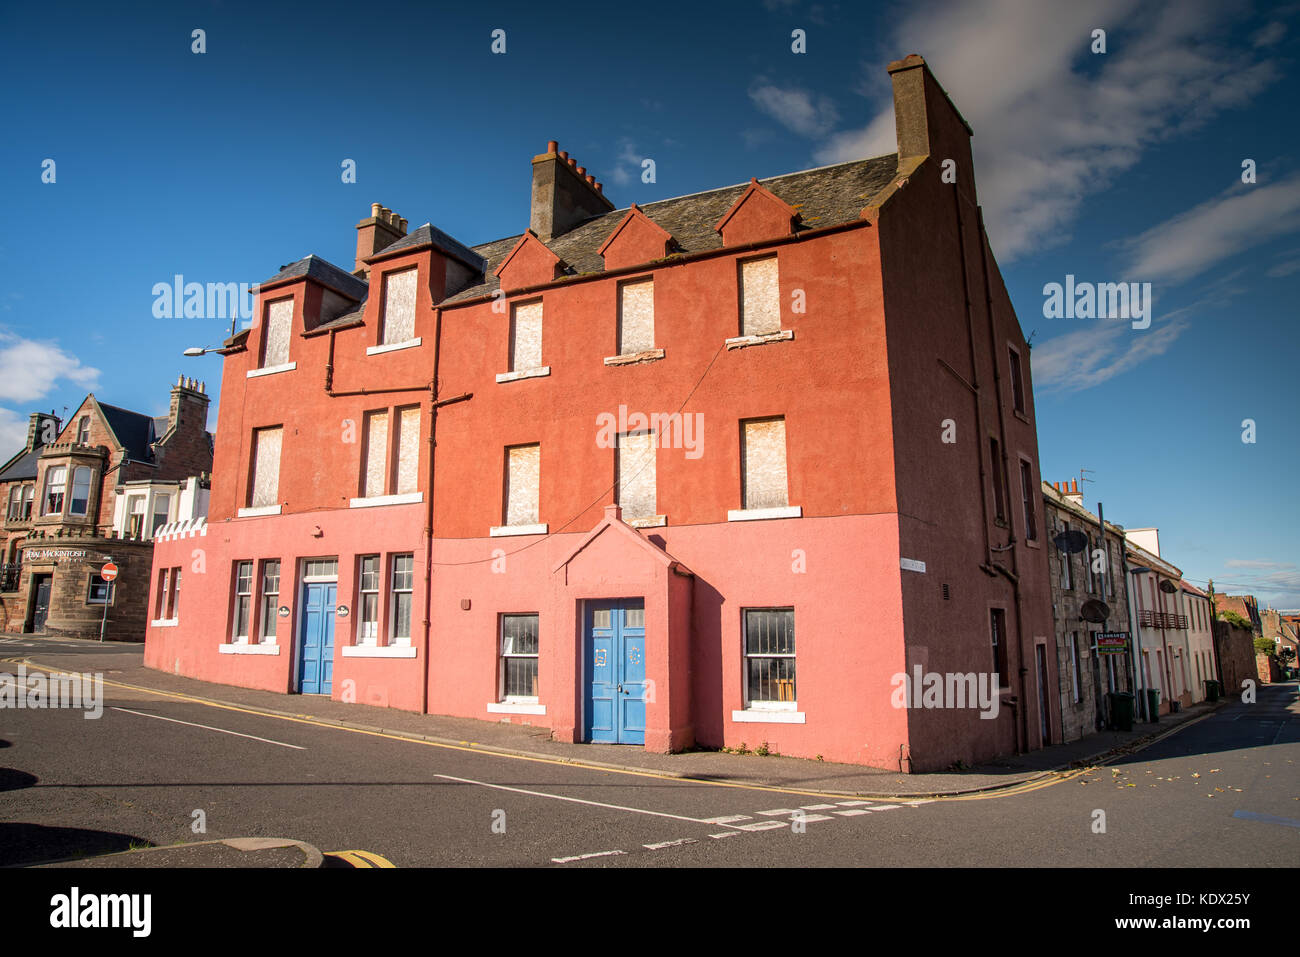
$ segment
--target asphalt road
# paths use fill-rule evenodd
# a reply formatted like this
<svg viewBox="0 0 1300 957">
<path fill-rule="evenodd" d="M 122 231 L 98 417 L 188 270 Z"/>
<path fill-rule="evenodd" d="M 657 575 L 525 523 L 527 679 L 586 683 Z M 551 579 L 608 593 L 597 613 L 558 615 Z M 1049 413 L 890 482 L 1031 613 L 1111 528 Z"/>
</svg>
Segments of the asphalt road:
<svg viewBox="0 0 1300 957">
<path fill-rule="evenodd" d="M 405 866 L 675 867 L 686 866 L 1293 866 L 1300 857 L 1300 707 L 1294 684 L 1262 688 L 1259 703 L 1231 705 L 1120 763 L 1053 784 L 992 797 L 905 804 L 786 792 L 615 772 L 432 745 L 108 687 L 102 718 L 87 720 L 79 710 L 0 710 L 0 864 L 16 864 L 158 844 L 243 836 L 289 836 L 328 851 L 363 849 Z"/>
</svg>

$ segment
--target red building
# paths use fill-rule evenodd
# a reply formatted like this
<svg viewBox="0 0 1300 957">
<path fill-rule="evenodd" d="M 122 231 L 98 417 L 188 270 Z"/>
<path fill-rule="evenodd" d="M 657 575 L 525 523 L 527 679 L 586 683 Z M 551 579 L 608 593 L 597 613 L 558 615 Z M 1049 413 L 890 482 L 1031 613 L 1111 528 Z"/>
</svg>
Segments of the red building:
<svg viewBox="0 0 1300 957">
<path fill-rule="evenodd" d="M 428 224 L 407 234 L 405 220 L 377 206 L 360 225 L 354 274 L 309 256 L 260 285 L 254 327 L 227 341 L 208 525 L 156 546 L 155 570 L 190 568 L 176 625 L 148 632 L 148 665 L 208 680 L 426 712 L 545 725 L 560 740 L 625 742 L 659 750 L 762 743 L 781 753 L 920 772 L 1059 741 L 1053 635 L 1028 351 L 982 227 L 965 122 L 918 56 L 892 64 L 899 152 L 618 210 L 598 182 L 553 142 L 533 160 L 529 231 L 470 249 Z M 998 674 L 995 717 L 973 707 L 897 706 L 897 677 Z"/>
</svg>

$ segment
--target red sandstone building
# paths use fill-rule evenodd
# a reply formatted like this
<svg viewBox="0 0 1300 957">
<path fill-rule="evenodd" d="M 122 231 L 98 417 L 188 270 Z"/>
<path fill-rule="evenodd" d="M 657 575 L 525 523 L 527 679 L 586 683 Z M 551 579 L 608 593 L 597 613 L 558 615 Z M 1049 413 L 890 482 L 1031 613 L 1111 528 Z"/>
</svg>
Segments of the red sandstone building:
<svg viewBox="0 0 1300 957">
<path fill-rule="evenodd" d="M 174 625 L 149 629 L 145 662 L 158 669 L 226 683 L 432 713 L 540 724 L 562 740 L 641 744 L 654 750 L 764 743 L 780 753 L 920 772 L 1059 741 L 1056 666 L 1028 351 L 982 226 L 965 121 L 915 55 L 892 65 L 899 153 L 619 209 L 555 142 L 533 159 L 530 230 L 471 249 L 427 224 L 407 234 L 406 221 L 378 206 L 360 224 L 354 273 L 309 256 L 260 285 L 253 328 L 227 340 L 209 521 L 156 546 L 154 582 L 185 569 L 185 602 Z M 894 707 L 895 675 L 996 673 L 999 710 L 990 720 L 974 708 Z M 955 159 L 955 183 L 943 180 L 944 160 Z"/>
</svg>

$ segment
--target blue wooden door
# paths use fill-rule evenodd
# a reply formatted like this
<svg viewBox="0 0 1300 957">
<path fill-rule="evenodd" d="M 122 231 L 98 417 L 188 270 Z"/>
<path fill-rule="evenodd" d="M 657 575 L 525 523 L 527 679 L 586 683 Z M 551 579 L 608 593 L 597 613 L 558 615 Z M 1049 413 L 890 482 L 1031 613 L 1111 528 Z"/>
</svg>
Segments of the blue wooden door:
<svg viewBox="0 0 1300 957">
<path fill-rule="evenodd" d="M 328 694 L 332 691 L 332 674 L 334 642 L 336 583 L 311 582 L 303 585 L 298 677 L 298 692 Z"/>
<path fill-rule="evenodd" d="M 587 732 L 586 740 L 599 743 L 644 744 L 645 720 L 645 652 L 644 603 L 642 599 L 624 599 L 586 602 L 584 649 L 588 679 L 588 689 L 584 717 Z"/>
</svg>

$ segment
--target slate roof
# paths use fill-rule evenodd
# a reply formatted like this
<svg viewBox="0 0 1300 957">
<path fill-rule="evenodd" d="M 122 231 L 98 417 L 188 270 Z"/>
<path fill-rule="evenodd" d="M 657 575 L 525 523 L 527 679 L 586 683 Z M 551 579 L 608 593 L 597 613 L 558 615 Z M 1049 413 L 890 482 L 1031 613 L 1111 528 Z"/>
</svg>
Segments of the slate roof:
<svg viewBox="0 0 1300 957">
<path fill-rule="evenodd" d="M 43 447 L 39 445 L 36 449 L 20 453 L 16 458 L 0 471 L 0 482 L 20 481 L 34 479 L 37 474 L 37 464 Z"/>
<path fill-rule="evenodd" d="M 874 195 L 889 184 L 897 171 L 897 154 L 892 154 L 758 180 L 760 184 L 801 213 L 796 231 L 837 225 L 857 220 Z M 687 254 L 722 248 L 722 236 L 713 228 L 750 184 L 745 183 L 650 203 L 638 207 L 653 221 L 672 235 L 679 251 Z M 545 244 L 568 265 L 570 274 L 603 272 L 605 263 L 597 251 L 629 211 L 630 206 L 594 217 Z M 484 282 L 465 289 L 444 301 L 451 303 L 490 295 L 500 284 L 492 274 L 519 240 L 520 234 L 473 247 L 486 261 Z"/>
<path fill-rule="evenodd" d="M 115 436 L 124 448 L 129 459 L 144 462 L 153 462 L 151 444 L 155 439 L 153 417 L 100 402 L 99 406 Z"/>
<path fill-rule="evenodd" d="M 366 295 L 368 287 L 366 282 L 323 259 L 314 255 L 310 255 L 281 269 L 279 273 L 259 284 L 258 288 L 288 280 L 309 277 L 338 292 L 356 301 L 361 301 Z"/>
<path fill-rule="evenodd" d="M 425 223 L 401 239 L 370 256 L 371 261 L 425 245 L 431 244 L 478 272 L 483 272 L 486 264 L 485 258 L 429 223 Z"/>
</svg>

